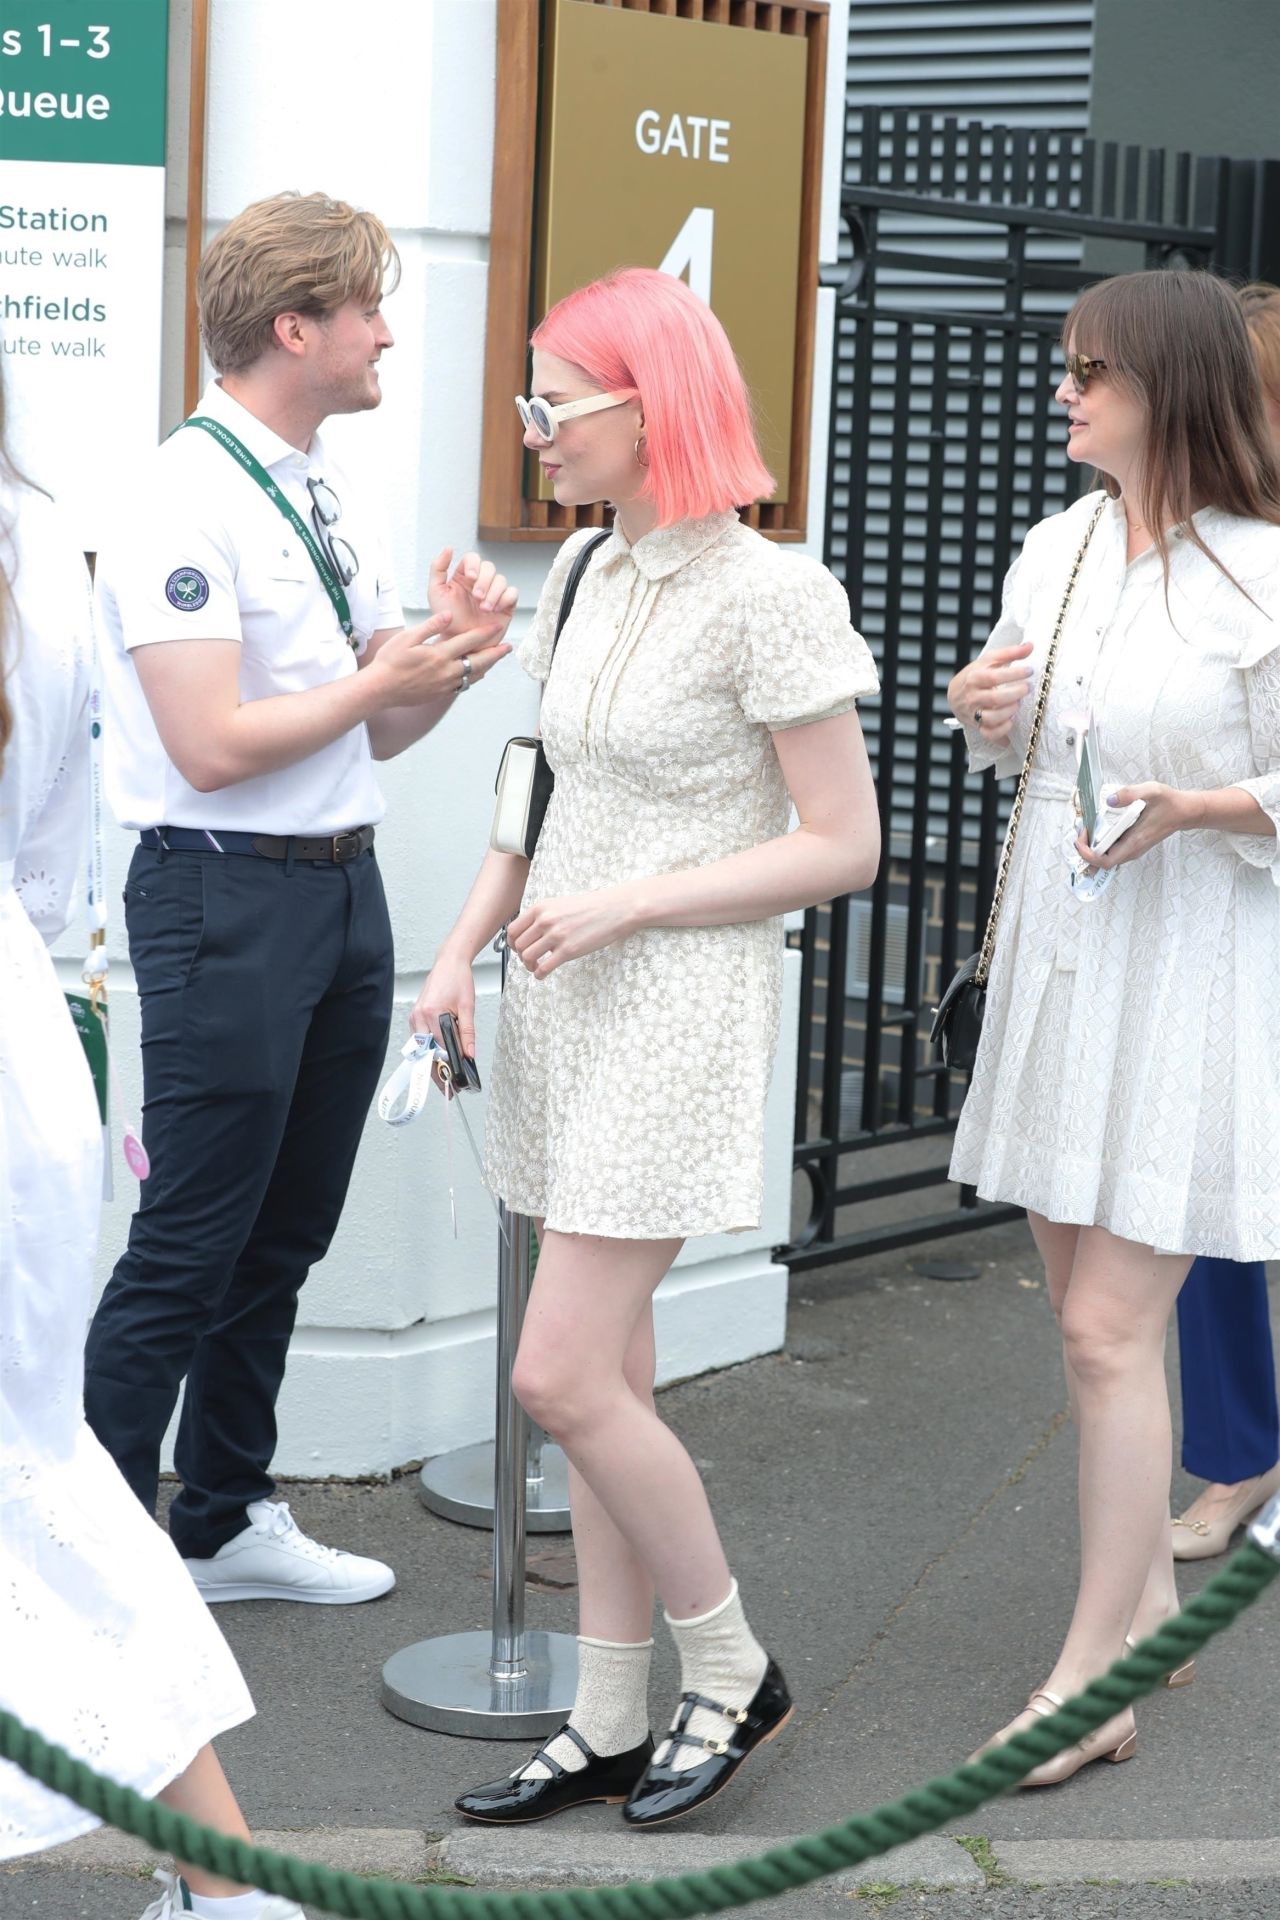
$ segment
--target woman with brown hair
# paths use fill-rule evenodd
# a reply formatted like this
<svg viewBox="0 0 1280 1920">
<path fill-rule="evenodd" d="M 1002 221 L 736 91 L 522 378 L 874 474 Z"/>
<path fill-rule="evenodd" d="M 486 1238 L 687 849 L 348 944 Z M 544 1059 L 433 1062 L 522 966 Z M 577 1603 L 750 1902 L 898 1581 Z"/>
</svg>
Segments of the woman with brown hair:
<svg viewBox="0 0 1280 1920">
<path fill-rule="evenodd" d="M 980 657 L 953 678 L 948 700 L 966 730 L 973 769 L 1020 770 L 1054 625 L 1062 631 L 1003 903 L 980 1046 L 950 1171 L 984 1196 L 1026 1206 L 1062 1335 L 1067 1382 L 1080 1448 L 1081 1577 L 1066 1640 L 1043 1684 L 995 1742 L 1050 1712 L 1177 1609 L 1167 1514 L 1172 1434 L 1162 1355 L 1168 1321 L 1195 1252 L 1246 1261 L 1280 1254 L 1280 736 L 1280 487 L 1245 324 L 1231 289 L 1204 272 L 1121 275 L 1087 289 L 1064 324 L 1067 371 L 1056 393 L 1068 416 L 1069 458 L 1100 471 L 1104 487 L 1032 529 L 1005 582 L 1002 616 Z M 1144 809 L 1109 852 L 1093 853 L 1080 830 L 1075 800 L 1081 737 L 1091 729 L 1110 800 Z M 1050 1786 L 1094 1759 L 1128 1759 L 1137 1739 L 1128 1710 L 1022 1782 Z"/>
</svg>

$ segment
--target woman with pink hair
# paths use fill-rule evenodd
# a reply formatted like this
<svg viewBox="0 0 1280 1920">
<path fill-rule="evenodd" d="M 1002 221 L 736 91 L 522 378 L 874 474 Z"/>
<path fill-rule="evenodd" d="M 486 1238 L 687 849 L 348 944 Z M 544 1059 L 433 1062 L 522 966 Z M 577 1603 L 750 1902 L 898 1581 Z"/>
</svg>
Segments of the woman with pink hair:
<svg viewBox="0 0 1280 1920">
<path fill-rule="evenodd" d="M 558 504 L 613 503 L 613 529 L 592 554 L 558 644 L 554 632 L 569 570 L 593 535 L 572 534 L 551 569 L 519 660 L 545 687 L 540 726 L 556 783 L 532 860 L 492 849 L 419 997 L 411 1024 L 437 1033 L 442 1012 L 456 1013 L 465 1052 L 474 1051 L 473 959 L 506 923 L 511 959 L 491 1076 L 486 1155 L 490 1182 L 512 1210 L 536 1219 L 541 1249 L 513 1377 L 516 1396 L 567 1453 L 580 1593 L 579 1680 L 569 1723 L 515 1774 L 462 1795 L 457 1808 L 475 1820 L 530 1822 L 586 1801 L 625 1802 L 624 1819 L 646 1827 L 690 1812 L 713 1796 L 792 1713 L 785 1680 L 749 1627 L 693 1460 L 655 1411 L 652 1295 L 689 1236 L 756 1227 L 762 1200 L 764 1106 L 778 1031 L 783 914 L 870 884 L 880 854 L 876 804 L 854 701 L 878 690 L 871 654 L 849 623 L 846 593 L 816 560 L 787 554 L 742 524 L 735 507 L 770 495 L 740 370 L 719 321 L 680 280 L 634 268 L 583 288 L 558 304 L 532 335 L 534 399 L 516 404 Z M 646 1702 L 655 1591 L 679 1649 L 684 1695 L 655 1754 Z"/>
</svg>

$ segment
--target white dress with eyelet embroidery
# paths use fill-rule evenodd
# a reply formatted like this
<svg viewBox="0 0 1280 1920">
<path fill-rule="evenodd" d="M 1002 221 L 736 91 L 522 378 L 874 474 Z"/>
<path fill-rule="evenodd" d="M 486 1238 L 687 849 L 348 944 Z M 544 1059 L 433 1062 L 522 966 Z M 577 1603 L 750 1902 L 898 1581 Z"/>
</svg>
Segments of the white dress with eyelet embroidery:
<svg viewBox="0 0 1280 1920">
<path fill-rule="evenodd" d="M 556 782 L 528 879 L 524 902 L 605 888 L 642 876 L 703 866 L 787 832 L 792 810 L 771 734 L 847 711 L 879 686 L 869 651 L 850 625 L 846 593 L 818 562 L 785 553 L 726 513 L 652 532 L 630 547 L 619 530 L 593 555 L 547 676 L 555 619 L 570 562 L 589 534 L 574 534 L 556 558 L 519 657 L 530 674 L 547 681 L 540 722 Z M 760 1221 L 764 1110 L 779 1022 L 782 922 L 775 918 L 732 926 L 647 929 L 537 979 L 511 955 L 491 1077 L 485 1152 L 490 1183 L 512 1208 L 562 1231 L 642 1240 L 748 1229 Z"/>
<path fill-rule="evenodd" d="M 1066 881 L 1078 716 L 1092 709 L 1104 775 L 1112 786 L 1151 780 L 1186 789 L 1240 787 L 1280 824 L 1280 529 L 1208 509 L 1194 515 L 1195 530 L 1248 593 L 1241 593 L 1183 531 L 1172 538 L 1168 598 L 1154 549 L 1127 564 L 1123 510 L 1111 502 L 1094 534 L 1068 616 L 1006 891 L 978 1059 L 958 1130 L 950 1173 L 989 1199 L 1015 1202 L 1062 1223 L 1095 1224 L 1156 1250 L 1250 1261 L 1280 1256 L 1280 843 L 1274 835 L 1194 831 L 1175 834 L 1114 873 L 1105 891 L 1091 903 L 1073 896 Z M 987 646 L 1033 641 L 1032 673 L 1040 672 L 1072 561 L 1098 494 L 1033 528 L 1005 583 L 1003 614 Z M 1033 700 L 1025 699 L 1010 750 L 997 757 L 971 732 L 971 766 L 1013 776 L 1021 765 Z"/>
<path fill-rule="evenodd" d="M 175 1777 L 210 1738 L 253 1714 L 252 1703 L 233 1658 L 168 1538 L 148 1516 L 85 1424 L 82 1406 L 82 1360 L 102 1186 L 101 1137 L 92 1085 L 46 946 L 69 920 L 87 827 L 87 699 L 91 659 L 88 594 L 82 558 L 62 536 L 50 502 L 32 492 L 0 487 L 0 564 L 15 593 L 4 644 L 14 725 L 0 774 L 0 1611 L 0 1705 L 92 1766 L 149 1795 Z M 0 1759 L 0 1860 L 63 1842 L 99 1822 Z"/>
</svg>

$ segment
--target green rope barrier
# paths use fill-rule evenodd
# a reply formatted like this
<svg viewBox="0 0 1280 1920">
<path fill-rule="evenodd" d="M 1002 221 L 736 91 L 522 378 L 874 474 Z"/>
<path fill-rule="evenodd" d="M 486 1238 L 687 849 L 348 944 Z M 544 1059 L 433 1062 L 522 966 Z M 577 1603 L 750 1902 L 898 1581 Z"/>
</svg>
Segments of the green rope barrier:
<svg viewBox="0 0 1280 1920">
<path fill-rule="evenodd" d="M 253 1846 L 213 1831 L 102 1776 L 0 1709 L 0 1753 L 37 1780 L 148 1845 L 231 1880 L 311 1904 L 352 1920 L 683 1920 L 773 1897 L 859 1863 L 936 1829 L 1015 1785 L 1022 1777 L 1147 1693 L 1235 1620 L 1280 1573 L 1280 1560 L 1249 1541 L 1180 1613 L 1053 1714 L 991 1753 L 871 1811 L 753 1858 L 698 1873 L 612 1887 L 576 1888 L 509 1895 L 368 1878 Z"/>
</svg>

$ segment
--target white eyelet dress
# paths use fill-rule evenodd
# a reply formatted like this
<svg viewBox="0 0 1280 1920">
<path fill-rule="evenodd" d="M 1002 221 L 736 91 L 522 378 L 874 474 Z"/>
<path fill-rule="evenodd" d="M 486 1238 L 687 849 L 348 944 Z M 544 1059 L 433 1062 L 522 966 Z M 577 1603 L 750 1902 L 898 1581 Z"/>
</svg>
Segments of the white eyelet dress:
<svg viewBox="0 0 1280 1920">
<path fill-rule="evenodd" d="M 1091 708 L 1108 786 L 1156 781 L 1182 789 L 1240 788 L 1280 823 L 1280 528 L 1206 509 L 1194 515 L 1194 529 L 1246 591 L 1224 577 L 1184 529 L 1173 534 L 1167 604 L 1160 558 L 1152 549 L 1128 564 L 1123 508 L 1111 502 L 1096 529 L 1069 612 L 1006 891 L 978 1057 L 957 1133 L 950 1173 L 985 1198 L 1019 1203 L 1057 1222 L 1102 1225 L 1120 1237 L 1161 1251 L 1251 1261 L 1280 1256 L 1280 843 L 1273 834 L 1179 832 L 1115 871 L 1105 892 L 1091 902 L 1073 896 L 1066 877 L 1079 714 Z M 1005 583 L 1004 609 L 988 647 L 1033 641 L 1032 673 L 1040 673 L 1073 558 L 1099 494 L 1034 527 Z M 996 758 L 971 732 L 971 766 L 1013 776 L 1021 766 L 1033 699 L 1025 699 L 1010 750 Z"/>
<path fill-rule="evenodd" d="M 0 564 L 14 589 L 14 617 L 4 640 L 14 726 L 0 779 L 0 1424 L 0 1704 L 81 1760 L 149 1797 L 177 1776 L 213 1736 L 253 1715 L 252 1702 L 234 1659 L 174 1548 L 137 1499 L 85 1423 L 82 1403 L 83 1353 L 102 1188 L 101 1128 L 89 1072 L 46 946 L 67 923 L 88 822 L 88 694 L 91 652 L 87 579 L 82 557 L 64 536 L 45 497 L 0 485 Z M 0 1860 L 60 1843 L 99 1824 L 96 1818 L 0 1759 Z"/>
<path fill-rule="evenodd" d="M 847 711 L 879 687 L 869 650 L 850 625 L 845 591 L 818 562 L 779 550 L 728 512 L 657 530 L 630 546 L 617 528 L 593 556 L 558 645 L 540 720 L 556 783 L 528 878 L 524 903 L 613 886 L 633 878 L 703 866 L 787 832 L 792 810 L 771 734 Z M 681 1237 L 756 1226 L 762 1201 L 764 1108 L 779 1025 L 782 921 L 775 919 L 719 927 L 653 927 L 534 979 L 513 953 L 498 1028 L 485 1132 L 489 1182 L 515 1212 L 540 1216 L 556 1231 L 638 1239 Z M 586 533 L 571 536 L 556 559 L 519 658 L 531 675 L 545 680 L 562 586 Z"/>
</svg>

